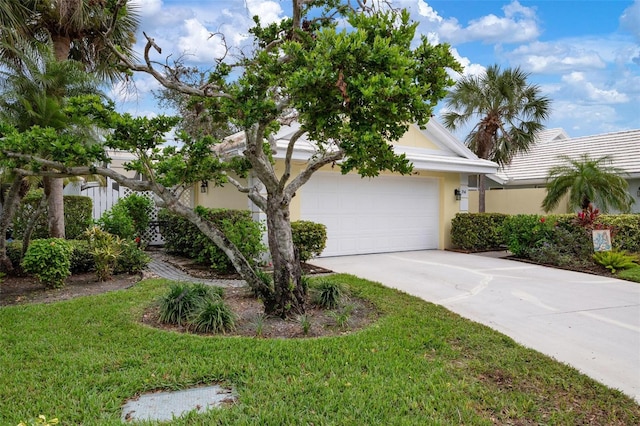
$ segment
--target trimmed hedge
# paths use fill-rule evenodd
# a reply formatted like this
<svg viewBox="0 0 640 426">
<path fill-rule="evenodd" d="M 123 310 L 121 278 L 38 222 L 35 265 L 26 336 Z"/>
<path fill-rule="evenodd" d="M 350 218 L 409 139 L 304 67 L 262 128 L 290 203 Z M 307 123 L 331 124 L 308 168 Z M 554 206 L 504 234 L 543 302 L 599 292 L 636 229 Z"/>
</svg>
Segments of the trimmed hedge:
<svg viewBox="0 0 640 426">
<path fill-rule="evenodd" d="M 478 251 L 495 249 L 505 245 L 516 256 L 529 258 L 532 254 L 538 258 L 541 254 L 539 248 L 546 243 L 558 245 L 573 245 L 573 249 L 568 247 L 562 250 L 568 257 L 572 253 L 582 257 L 586 251 L 591 250 L 589 233 L 583 228 L 574 224 L 576 214 L 542 215 L 508 215 L 493 213 L 458 213 L 452 221 L 451 237 L 454 247 L 466 250 Z M 595 223 L 614 229 L 613 246 L 618 249 L 640 254 L 640 214 L 608 214 L 598 216 Z"/>
<path fill-rule="evenodd" d="M 227 272 L 233 271 L 233 266 L 225 254 L 193 224 L 186 219 L 171 213 L 165 209 L 161 209 L 158 214 L 160 230 L 165 242 L 165 247 L 168 252 L 184 256 L 203 264 L 208 264 L 215 270 Z M 266 249 L 262 243 L 262 235 L 265 227 L 260 223 L 253 221 L 250 212 L 242 210 L 215 209 L 196 207 L 195 211 L 199 215 L 219 227 L 230 241 L 237 246 L 240 251 L 249 261 L 257 262 L 260 256 Z"/>
<path fill-rule="evenodd" d="M 324 224 L 301 220 L 291 223 L 293 242 L 299 252 L 300 261 L 305 262 L 320 255 L 325 248 L 327 238 L 326 227 Z"/>
<path fill-rule="evenodd" d="M 613 227 L 615 231 L 615 235 L 612 240 L 612 243 L 615 248 L 631 252 L 640 253 L 640 214 L 621 214 L 615 215 L 608 214 L 599 216 L 596 222 L 609 227 Z"/>
<path fill-rule="evenodd" d="M 451 237 L 454 247 L 465 250 L 478 251 L 497 249 L 506 244 L 501 230 L 502 223 L 508 218 L 508 215 L 499 213 L 458 213 L 452 220 Z"/>
<path fill-rule="evenodd" d="M 65 233 L 66 239 L 76 239 L 93 223 L 92 212 L 92 201 L 90 197 L 82 196 L 64 195 Z M 37 208 L 42 196 L 42 190 L 32 191 L 23 198 L 14 218 L 13 223 L 13 239 L 22 239 L 22 236 L 31 216 Z M 31 239 L 44 239 L 49 237 L 47 221 L 47 208 L 37 220 Z"/>
</svg>

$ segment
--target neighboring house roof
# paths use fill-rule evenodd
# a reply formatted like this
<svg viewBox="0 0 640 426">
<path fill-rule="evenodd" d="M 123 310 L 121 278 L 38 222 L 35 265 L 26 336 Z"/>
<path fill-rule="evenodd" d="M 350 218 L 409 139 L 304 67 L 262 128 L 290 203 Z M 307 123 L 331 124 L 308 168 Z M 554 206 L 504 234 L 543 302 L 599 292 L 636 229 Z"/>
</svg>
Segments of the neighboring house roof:
<svg viewBox="0 0 640 426">
<path fill-rule="evenodd" d="M 427 142 L 424 148 L 419 146 L 406 146 L 400 141 L 394 145 L 394 152 L 405 155 L 413 164 L 415 170 L 424 170 L 463 173 L 495 173 L 497 169 L 497 164 L 487 160 L 480 159 L 441 125 L 435 120 L 431 118 L 425 129 L 421 129 L 416 125 L 412 125 L 413 129 L 435 147 L 430 149 Z M 284 158 L 290 138 L 294 133 L 300 129 L 300 124 L 295 121 L 288 125 L 282 125 L 279 131 L 274 135 L 277 151 L 273 158 L 280 159 Z M 297 142 L 292 156 L 293 160 L 308 161 L 318 150 L 313 142 L 302 136 Z M 241 153 L 244 146 L 244 131 L 227 137 L 224 143 L 220 145 L 219 152 L 232 153 Z"/>
<path fill-rule="evenodd" d="M 553 129 L 540 132 L 537 141 L 528 153 L 515 156 L 510 165 L 500 169 L 497 174 L 489 177 L 499 183 L 508 186 L 531 185 L 545 184 L 549 168 L 565 163 L 560 157 L 565 156 L 576 159 L 583 154 L 588 154 L 593 160 L 608 155 L 612 158 L 611 165 L 626 171 L 630 179 L 640 177 L 640 129 L 574 138 L 569 138 L 562 129 Z"/>
</svg>

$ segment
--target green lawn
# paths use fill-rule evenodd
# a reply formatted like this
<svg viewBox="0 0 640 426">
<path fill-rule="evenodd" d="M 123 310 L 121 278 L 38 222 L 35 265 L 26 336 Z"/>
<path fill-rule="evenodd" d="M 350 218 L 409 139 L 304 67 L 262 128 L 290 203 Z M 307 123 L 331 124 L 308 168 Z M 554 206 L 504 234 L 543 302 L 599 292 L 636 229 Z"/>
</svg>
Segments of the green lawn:
<svg viewBox="0 0 640 426">
<path fill-rule="evenodd" d="M 638 282 L 640 283 L 640 267 L 637 267 L 633 268 L 622 270 L 618 272 L 618 278 L 620 278 L 631 281 Z"/>
<path fill-rule="evenodd" d="M 576 424 L 623 425 L 640 424 L 640 407 L 634 401 L 541 354 L 517 345 L 509 338 L 421 300 L 355 277 L 339 275 L 330 278 L 344 283 L 355 292 L 373 301 L 384 314 L 373 326 L 348 336 L 300 340 L 273 340 L 232 337 L 204 337 L 161 331 L 138 324 L 143 310 L 168 288 L 167 280 L 147 280 L 128 290 L 47 305 L 28 305 L 0 308 L 0 425 L 13 425 L 43 413 L 47 418 L 58 417 L 63 425 L 120 424 L 120 407 L 128 397 L 153 389 L 182 389 L 196 384 L 219 382 L 235 387 L 240 399 L 236 405 L 171 423 L 178 425 L 246 424 L 267 425 L 369 425 L 378 424 L 411 425 Z"/>
</svg>

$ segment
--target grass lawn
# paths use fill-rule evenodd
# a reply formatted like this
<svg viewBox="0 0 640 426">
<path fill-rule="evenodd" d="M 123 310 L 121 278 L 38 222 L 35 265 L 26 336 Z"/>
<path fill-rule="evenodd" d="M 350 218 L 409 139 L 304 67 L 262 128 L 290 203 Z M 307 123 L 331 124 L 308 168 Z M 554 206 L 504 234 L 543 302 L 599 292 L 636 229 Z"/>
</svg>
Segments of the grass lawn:
<svg viewBox="0 0 640 426">
<path fill-rule="evenodd" d="M 168 280 L 147 280 L 130 289 L 53 304 L 0 307 L 0 425 L 13 425 L 41 414 L 59 419 L 62 425 L 119 425 L 123 401 L 136 394 L 158 389 L 181 389 L 201 383 L 221 383 L 233 386 L 240 397 L 235 405 L 199 416 L 193 415 L 170 423 L 177 425 L 247 424 L 266 425 L 372 425 L 376 424 L 415 425 L 573 424 L 622 425 L 640 424 L 640 406 L 619 392 L 611 390 L 566 366 L 516 344 L 511 339 L 432 304 L 353 276 L 337 275 L 330 278 L 345 283 L 353 291 L 375 303 L 384 315 L 368 329 L 341 337 L 309 339 L 269 339 L 230 337 L 204 337 L 156 330 L 138 323 L 144 309 L 168 288 Z"/>
<path fill-rule="evenodd" d="M 638 282 L 640 283 L 640 267 L 634 267 L 636 268 L 625 269 L 627 270 L 622 270 L 618 272 L 618 278 L 621 278 L 626 280 Z"/>
</svg>

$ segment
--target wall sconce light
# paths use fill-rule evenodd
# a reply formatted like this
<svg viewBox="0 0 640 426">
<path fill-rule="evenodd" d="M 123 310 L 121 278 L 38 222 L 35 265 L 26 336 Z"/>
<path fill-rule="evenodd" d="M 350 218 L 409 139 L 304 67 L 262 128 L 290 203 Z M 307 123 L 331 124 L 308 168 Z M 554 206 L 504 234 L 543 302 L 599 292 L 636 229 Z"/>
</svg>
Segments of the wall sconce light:
<svg viewBox="0 0 640 426">
<path fill-rule="evenodd" d="M 637 195 L 640 199 L 640 187 L 639 186 L 637 193 Z"/>
<path fill-rule="evenodd" d="M 460 189 L 456 188 L 454 191 L 455 200 L 458 201 L 462 200 L 461 199 L 461 194 L 462 196 Z"/>
<path fill-rule="evenodd" d="M 208 191 L 208 181 L 201 181 L 200 190 L 201 193 L 207 193 Z"/>
</svg>

